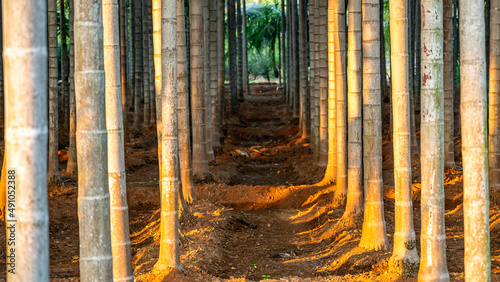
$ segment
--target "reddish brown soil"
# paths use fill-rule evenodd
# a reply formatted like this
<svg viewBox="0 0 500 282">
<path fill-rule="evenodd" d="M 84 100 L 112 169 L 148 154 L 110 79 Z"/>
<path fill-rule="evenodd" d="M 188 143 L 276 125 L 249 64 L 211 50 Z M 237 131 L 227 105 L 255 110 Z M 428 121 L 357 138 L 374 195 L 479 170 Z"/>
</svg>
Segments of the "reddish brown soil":
<svg viewBox="0 0 500 282">
<path fill-rule="evenodd" d="M 228 118 L 222 147 L 210 169 L 214 176 L 214 183 L 196 184 L 197 201 L 181 214 L 181 261 L 185 268 L 185 275 L 180 272 L 158 273 L 152 270 L 158 256 L 159 228 L 159 203 L 157 153 L 154 129 L 146 130 L 144 135 L 126 144 L 126 166 L 134 274 L 138 281 L 405 281 L 416 281 L 416 278 L 399 277 L 388 266 L 387 260 L 391 254 L 392 249 L 385 252 L 368 252 L 358 247 L 361 234 L 360 229 L 340 230 L 332 228 L 342 215 L 344 207 L 332 207 L 334 186 L 314 185 L 321 181 L 324 171 L 313 164 L 308 143 L 297 143 L 298 122 L 280 99 L 275 85 L 260 84 L 251 86 L 252 93 L 240 107 L 239 113 Z M 55 281 L 79 281 L 78 262 L 78 226 L 76 178 L 65 176 L 60 186 L 49 185 L 51 279 Z M 462 176 L 460 171 L 446 173 L 446 223 L 448 268 L 453 281 L 463 280 L 463 265 Z M 389 240 L 392 246 L 394 227 L 394 204 L 392 143 L 385 141 L 383 145 L 383 155 L 385 216 Z M 417 158 L 413 163 L 414 218 L 417 237 L 420 233 L 420 165 Z M 491 250 L 493 281 L 500 281 L 500 228 L 493 228 L 491 236 Z M 491 208 L 491 222 L 496 226 L 500 211 L 497 206 Z M 60 156 L 62 170 L 68 157 L 62 142 Z M 457 165 L 461 166 L 460 151 L 460 140 L 456 141 Z M 5 263 L 5 246 L 0 244 L 1 263 Z M 0 278 L 5 278 L 5 269 L 1 268 Z M 0 241 L 5 240 L 5 234 L 1 232 Z"/>
</svg>

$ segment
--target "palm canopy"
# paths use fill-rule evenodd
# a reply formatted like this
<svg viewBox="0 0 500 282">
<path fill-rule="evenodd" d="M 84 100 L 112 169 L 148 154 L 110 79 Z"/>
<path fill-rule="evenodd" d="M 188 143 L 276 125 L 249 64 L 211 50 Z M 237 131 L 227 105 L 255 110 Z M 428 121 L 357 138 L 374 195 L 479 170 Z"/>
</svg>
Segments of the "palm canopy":
<svg viewBox="0 0 500 282">
<path fill-rule="evenodd" d="M 272 50 L 281 31 L 281 12 L 276 1 L 276 4 L 267 4 L 259 2 L 260 3 L 254 3 L 247 5 L 246 9 L 248 42 L 249 48 L 254 48 L 259 52 L 263 49 L 261 48 L 269 46 Z"/>
</svg>

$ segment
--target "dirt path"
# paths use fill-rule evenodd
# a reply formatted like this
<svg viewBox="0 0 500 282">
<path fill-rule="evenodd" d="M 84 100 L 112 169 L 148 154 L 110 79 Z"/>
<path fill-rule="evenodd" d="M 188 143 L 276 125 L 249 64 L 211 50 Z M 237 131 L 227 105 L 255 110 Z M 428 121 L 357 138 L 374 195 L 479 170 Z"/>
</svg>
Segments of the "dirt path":
<svg viewBox="0 0 500 282">
<path fill-rule="evenodd" d="M 385 141 L 383 145 L 384 211 L 390 248 L 384 252 L 368 252 L 358 247 L 361 235 L 360 228 L 348 230 L 334 229 L 335 224 L 343 214 L 344 207 L 332 207 L 334 186 L 318 186 L 325 172 L 312 163 L 312 156 L 308 143 L 297 143 L 298 122 L 283 103 L 275 84 L 251 85 L 252 94 L 240 106 L 238 114 L 228 116 L 222 149 L 217 150 L 216 161 L 209 165 L 214 178 L 212 183 L 196 183 L 197 201 L 182 213 L 180 221 L 182 231 L 180 257 L 186 273 L 156 273 L 153 268 L 159 254 L 160 196 L 158 186 L 158 164 L 155 128 L 145 132 L 144 136 L 132 140 L 125 146 L 128 198 L 134 274 L 138 281 L 383 281 L 395 281 L 399 275 L 390 271 L 386 260 L 391 256 L 394 230 L 394 205 L 392 143 Z M 49 185 L 50 251 L 51 281 L 79 281 L 79 252 L 77 198 L 77 178 L 65 175 L 61 186 Z M 447 254 L 448 267 L 452 281 L 463 281 L 463 254 L 462 174 L 445 174 Z M 500 207 L 491 207 L 492 230 L 491 235 L 492 281 L 500 281 Z M 420 234 L 420 191 L 419 160 L 415 159 L 413 163 L 413 189 L 414 221 L 417 238 Z M 67 152 L 61 143 L 60 164 L 63 170 L 67 159 Z M 5 245 L 0 243 L 0 263 L 5 263 Z M 458 139 L 456 145 L 457 164 L 460 164 L 460 144 Z M 0 268 L 0 280 L 5 279 L 5 268 Z M 399 278 L 400 281 L 416 281 L 416 278 Z M 5 233 L 0 232 L 0 241 L 5 240 Z"/>
</svg>

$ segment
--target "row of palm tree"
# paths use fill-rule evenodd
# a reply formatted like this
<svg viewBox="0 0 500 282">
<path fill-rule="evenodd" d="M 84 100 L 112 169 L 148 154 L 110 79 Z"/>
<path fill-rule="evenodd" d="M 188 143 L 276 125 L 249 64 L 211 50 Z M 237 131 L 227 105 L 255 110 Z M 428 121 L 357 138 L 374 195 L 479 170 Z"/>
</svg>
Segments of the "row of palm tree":
<svg viewBox="0 0 500 282">
<path fill-rule="evenodd" d="M 155 119 L 157 128 L 161 200 L 160 253 L 156 269 L 182 269 L 179 256 L 178 221 L 179 208 L 195 200 L 193 181 L 205 181 L 211 178 L 209 163 L 214 157 L 225 118 L 223 79 L 224 48 L 220 48 L 225 35 L 224 0 L 190 1 L 187 14 L 184 0 L 123 1 L 107 0 L 70 0 L 70 90 L 68 102 L 70 116 L 69 129 L 77 166 L 68 167 L 66 173 L 78 173 L 78 200 L 81 280 L 133 280 L 131 263 L 123 147 L 127 139 L 149 129 Z M 272 5 L 269 16 L 276 27 L 279 18 L 283 45 L 284 99 L 299 120 L 301 140 L 310 140 L 314 159 L 318 165 L 327 168 L 323 184 L 336 184 L 334 204 L 345 204 L 345 213 L 335 228 L 362 227 L 361 247 L 373 250 L 389 249 L 383 213 L 382 172 L 382 53 L 381 0 L 369 0 L 334 1 L 312 0 L 308 3 L 283 0 L 280 19 Z M 444 178 L 447 126 L 445 112 L 454 103 L 446 102 L 445 71 L 450 69 L 445 53 L 445 28 L 453 4 L 437 0 L 405 1 L 389 0 L 390 39 L 396 223 L 392 262 L 408 275 L 418 274 L 421 280 L 449 280 L 446 264 L 444 221 Z M 6 256 L 19 258 L 14 267 L 7 265 L 7 280 L 26 281 L 49 281 L 47 182 L 58 182 L 57 141 L 58 121 L 56 1 L 26 0 L 2 0 L 5 92 L 5 172 L 8 179 L 5 194 L 18 190 L 16 203 L 30 203 L 16 206 L 6 205 L 7 220 L 17 223 L 16 247 L 8 249 Z M 468 118 L 461 120 L 464 185 L 465 279 L 485 281 L 490 280 L 489 231 L 489 178 L 495 181 L 497 174 L 498 123 L 495 113 L 497 105 L 500 25 L 498 13 L 500 0 L 491 0 L 489 66 L 487 71 L 485 23 L 483 0 L 460 0 L 460 68 L 461 114 Z M 416 6 L 421 7 L 421 67 L 420 80 L 422 196 L 421 258 L 417 252 L 412 212 L 411 146 L 418 146 L 412 126 L 413 51 L 409 37 L 412 14 L 407 11 Z M 229 104 L 234 112 L 248 88 L 244 84 L 244 11 L 250 14 L 248 20 L 257 22 L 251 9 L 227 0 L 230 91 Z M 126 130 L 129 107 L 135 113 L 130 135 Z M 267 41 L 275 47 L 272 34 L 267 40 L 262 33 L 261 45 Z M 249 32 L 249 42 L 258 42 Z M 491 106 L 488 114 L 487 90 Z"/>
</svg>

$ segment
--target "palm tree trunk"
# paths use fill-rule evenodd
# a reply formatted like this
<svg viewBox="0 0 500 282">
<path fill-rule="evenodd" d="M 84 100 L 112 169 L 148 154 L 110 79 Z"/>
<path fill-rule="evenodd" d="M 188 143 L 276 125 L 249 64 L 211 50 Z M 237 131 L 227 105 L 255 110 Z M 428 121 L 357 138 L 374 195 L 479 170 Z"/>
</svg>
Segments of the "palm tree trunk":
<svg viewBox="0 0 500 282">
<path fill-rule="evenodd" d="M 179 143 L 180 172 L 182 187 L 182 194 L 183 198 L 187 203 L 191 203 L 196 199 L 195 194 L 191 161 L 192 160 L 191 151 L 190 130 L 189 121 L 190 113 L 189 109 L 188 74 L 186 38 L 185 12 L 184 0 L 177 0 L 177 81 L 178 103 L 178 117 L 179 127 L 178 131 Z"/>
<path fill-rule="evenodd" d="M 6 257 L 15 256 L 14 268 L 7 263 L 7 280 L 12 281 L 49 281 L 49 230 L 47 184 L 47 98 L 47 46 L 47 15 L 55 16 L 55 5 L 50 5 L 51 13 L 47 13 L 47 1 L 30 1 L 2 0 L 3 22 L 3 58 L 5 67 L 5 127 L 6 167 L 9 187 L 7 193 L 11 196 L 14 191 L 14 205 L 21 204 L 16 208 L 14 218 L 8 213 L 6 219 L 10 222 L 8 226 L 14 225 L 15 232 L 7 228 L 7 236 L 14 237 L 15 246 L 6 247 Z"/>
<path fill-rule="evenodd" d="M 161 101 L 162 119 L 162 140 L 161 187 L 161 221 L 160 226 L 161 234 L 159 259 L 154 267 L 160 270 L 164 270 L 168 268 L 175 268 L 180 269 L 181 265 L 179 251 L 178 228 L 179 230 L 178 215 L 179 206 L 178 203 L 178 179 L 179 165 L 178 161 L 177 118 L 177 40 L 179 39 L 173 39 L 172 35 L 177 33 L 177 0 L 161 0 L 161 49 L 162 75 L 162 97 Z"/>
<path fill-rule="evenodd" d="M 346 117 L 346 92 L 347 88 L 346 73 L 346 36 L 345 32 L 346 28 L 345 23 L 345 1 L 337 1 L 337 5 L 335 5 L 334 10 L 335 19 L 334 24 L 335 63 L 335 70 L 336 76 L 335 80 L 336 98 L 336 117 L 337 143 L 337 178 L 336 183 L 337 187 L 334 196 L 334 203 L 337 205 L 344 204 L 347 193 L 347 150 Z"/>
<path fill-rule="evenodd" d="M 348 113 L 348 176 L 348 185 L 346 209 L 340 223 L 345 226 L 357 226 L 361 222 L 363 214 L 363 204 L 362 177 L 363 173 L 362 166 L 362 93 L 362 58 L 361 35 L 361 0 L 352 0 L 349 2 L 348 19 L 348 63 L 348 94 L 347 96 L 349 108 Z"/>
<path fill-rule="evenodd" d="M 489 74 L 489 101 L 490 105 L 489 122 L 489 175 L 491 200 L 494 204 L 498 204 L 500 201 L 500 116 L 499 118 L 500 112 L 500 0 L 492 0 L 490 10 L 490 41 Z"/>
<path fill-rule="evenodd" d="M 162 175 L 162 109 L 162 75 L 161 52 L 161 0 L 152 0 L 152 13 L 153 35 L 154 69 L 155 77 L 155 87 L 154 85 L 155 92 L 156 120 L 156 124 L 158 145 L 158 155 L 159 171 L 159 175 Z M 162 191 L 161 182 L 160 183 L 160 192 Z"/>
<path fill-rule="evenodd" d="M 108 281 L 113 279 L 113 262 L 110 232 L 110 197 L 108 183 L 107 137 L 105 118 L 105 77 L 103 59 L 103 45 L 102 0 L 75 0 L 75 74 L 77 121 L 77 145 L 79 174 L 78 175 L 78 201 L 80 249 L 80 280 L 85 281 Z"/>
<path fill-rule="evenodd" d="M 76 117 L 75 94 L 74 69 L 75 65 L 74 40 L 74 0 L 69 0 L 69 19 L 70 51 L 69 56 L 70 68 L 69 77 L 70 87 L 69 106 L 70 118 L 69 135 L 68 158 L 67 164 L 66 171 L 69 175 L 76 175 L 77 171 L 77 162 L 76 139 Z"/>
<path fill-rule="evenodd" d="M 193 158 L 193 176 L 195 181 L 203 181 L 211 176 L 208 166 L 206 127 L 206 120 L 205 111 L 210 109 L 205 108 L 205 90 L 204 92 L 205 75 L 203 71 L 204 67 L 203 52 L 204 37 L 203 36 L 204 28 L 203 4 L 199 1 L 192 1 L 190 7 L 190 23 L 191 30 L 190 34 L 191 38 L 191 70 L 192 108 Z"/>
<path fill-rule="evenodd" d="M 422 40 L 425 44 L 425 52 L 421 54 L 423 70 L 422 74 L 421 97 L 422 114 L 421 123 L 421 163 L 422 187 L 421 194 L 421 255 L 422 259 L 419 272 L 419 278 L 423 281 L 450 281 L 446 261 L 446 248 L 444 192 L 444 85 L 443 76 L 444 72 L 443 49 L 443 2 L 439 0 L 422 0 L 422 20 L 425 24 L 421 30 Z"/>
<path fill-rule="evenodd" d="M 49 126 L 49 148 L 48 174 L 49 182 L 54 183 L 59 183 L 60 181 L 59 165 L 58 160 L 58 54 L 57 31 L 57 0 L 49 0 L 47 5 L 48 19 L 49 67 Z"/>
<path fill-rule="evenodd" d="M 153 36 L 153 31 L 152 8 L 152 4 L 149 5 L 150 12 L 148 12 L 148 27 L 150 36 L 148 42 L 149 40 L 149 61 L 150 73 L 149 78 L 150 88 L 149 86 L 150 92 L 149 96 L 150 98 L 150 126 L 153 127 L 156 123 L 156 102 L 155 79 L 154 55 Z"/>
<path fill-rule="evenodd" d="M 218 134 L 215 133 L 219 131 L 218 127 L 217 118 L 218 92 L 218 80 L 217 39 L 217 0 L 209 0 L 209 23 L 210 55 L 210 94 L 209 98 L 211 99 L 210 103 L 211 107 L 209 111 L 211 114 L 211 119 L 207 122 L 211 124 L 211 133 L 212 153 L 214 149 L 220 149 L 221 147 Z"/>
<path fill-rule="evenodd" d="M 128 17 L 129 28 L 127 29 L 129 32 L 129 57 L 128 55 L 129 60 L 130 70 L 128 74 L 129 83 L 128 96 L 126 103 L 127 103 L 127 109 L 124 113 L 124 122 L 128 124 L 129 122 L 128 114 L 135 103 L 134 99 L 135 95 L 135 64 L 135 27 L 135 1 L 129 1 L 129 19 Z M 129 127 L 129 134 L 127 137 L 129 140 L 130 132 L 134 132 L 133 124 L 131 129 L 131 131 Z"/>
<path fill-rule="evenodd" d="M 69 130 L 70 117 L 69 108 L 69 83 L 68 79 L 69 67 L 68 59 L 67 36 L 66 21 L 65 4 L 65 0 L 60 0 L 60 23 L 61 45 L 61 93 L 63 98 L 63 102 L 64 124 L 65 129 Z"/>
<path fill-rule="evenodd" d="M 453 41 L 452 12 L 452 7 L 451 0 L 443 0 L 443 18 L 444 40 L 443 44 L 444 60 L 444 74 L 443 78 L 444 82 L 444 158 L 445 168 L 448 169 L 453 168 L 455 164 L 454 157 L 454 151 L 453 134 L 454 136 L 453 121 L 454 106 L 453 99 L 454 95 L 453 90 L 453 64 L 452 60 L 453 52 Z"/>
<path fill-rule="evenodd" d="M 134 21 L 135 44 L 134 48 L 135 54 L 135 73 L 134 106 L 133 133 L 134 137 L 142 133 L 141 124 L 141 101 L 143 94 L 144 81 L 143 80 L 143 48 L 142 25 L 142 12 L 143 0 L 132 1 L 135 2 Z"/>
<path fill-rule="evenodd" d="M 150 113 L 151 109 L 150 98 L 150 81 L 149 77 L 150 73 L 149 60 L 149 27 L 148 23 L 149 15 L 149 1 L 143 1 L 142 12 L 142 32 L 143 40 L 142 44 L 143 50 L 142 54 L 143 58 L 143 91 L 144 99 L 143 122 L 143 126 L 146 130 L 150 128 Z"/>
<path fill-rule="evenodd" d="M 213 149 L 212 125 L 211 86 L 211 77 L 210 54 L 211 56 L 210 47 L 211 44 L 210 39 L 210 28 L 209 9 L 208 2 L 211 0 L 203 0 L 203 14 L 204 40 L 205 44 L 203 45 L 204 55 L 204 92 L 205 114 L 205 118 L 206 142 L 208 158 L 208 161 L 211 162 L 215 160 Z"/>
<path fill-rule="evenodd" d="M 301 130 L 299 133 L 302 140 L 308 140 L 310 137 L 310 111 L 309 102 L 310 100 L 308 84 L 308 76 L 307 53 L 307 20 L 306 22 L 307 14 L 307 8 L 306 1 L 299 1 L 299 48 L 300 70 L 301 112 L 300 118 L 301 124 Z"/>
<path fill-rule="evenodd" d="M 250 94 L 249 84 L 248 73 L 248 65 L 247 34 L 246 13 L 246 0 L 241 0 L 243 1 L 242 14 L 242 39 L 243 71 L 242 75 L 243 77 L 243 88 L 244 94 Z M 281 75 L 280 78 L 281 80 Z"/>
<path fill-rule="evenodd" d="M 419 152 L 418 141 L 416 135 L 415 105 L 416 104 L 415 100 L 414 91 L 415 86 L 414 84 L 415 70 L 414 66 L 415 48 L 415 33 L 414 24 L 415 20 L 414 7 L 414 0 L 408 0 L 408 18 L 409 22 L 408 26 L 409 44 L 409 59 L 408 63 L 409 73 L 409 78 L 410 112 L 410 122 L 411 144 L 411 151 L 413 156 L 418 156 Z"/>
<path fill-rule="evenodd" d="M 298 118 L 300 113 L 300 89 L 299 56 L 299 52 L 298 48 L 299 44 L 299 30 L 298 17 L 297 0 L 292 0 L 291 10 L 292 14 L 292 23 L 293 41 L 292 43 L 294 47 L 293 51 L 294 69 L 294 75 L 293 79 L 294 83 L 293 88 L 294 86 L 293 109 L 293 116 Z M 274 62 L 275 59 L 274 52 L 272 58 Z M 274 50 L 274 43 L 273 48 Z"/>
<path fill-rule="evenodd" d="M 126 193 L 126 179 L 124 150 L 123 127 L 122 103 L 121 99 L 122 91 L 120 71 L 120 40 L 118 0 L 103 0 L 102 8 L 103 18 L 103 40 L 105 77 L 106 115 L 108 170 L 108 179 L 110 199 L 111 235 L 111 240 L 113 259 L 113 279 L 121 281 L 133 281 L 130 234 L 129 227 L 128 207 Z"/>
<path fill-rule="evenodd" d="M 327 7 L 327 1 L 319 1 L 320 4 L 319 9 L 319 22 L 318 29 L 319 41 L 318 39 L 319 47 L 318 49 L 319 53 L 319 77 L 320 81 L 319 102 L 319 124 L 319 155 L 318 166 L 327 168 L 329 147 L 328 142 L 328 30 Z"/>
<path fill-rule="evenodd" d="M 242 56 L 243 58 L 242 49 L 242 17 L 241 0 L 236 0 L 237 13 L 236 17 L 237 37 L 237 94 L 239 102 L 244 100 L 243 91 L 243 63 Z"/>
<path fill-rule="evenodd" d="M 230 98 L 231 112 L 235 114 L 238 109 L 237 83 L 236 79 L 237 75 L 235 75 L 237 71 L 236 64 L 236 26 L 235 5 L 234 0 L 227 0 L 228 27 L 228 41 L 229 63 L 229 69 L 230 91 Z"/>
<path fill-rule="evenodd" d="M 388 249 L 389 244 L 386 232 L 386 226 L 384 216 L 383 193 L 382 164 L 382 132 L 381 85 L 380 42 L 381 38 L 380 19 L 380 9 L 383 9 L 378 0 L 363 0 L 362 5 L 362 24 L 363 88 L 363 152 L 364 176 L 364 193 L 365 197 L 364 206 L 364 216 L 360 246 L 368 250 L 384 251 Z"/>
<path fill-rule="evenodd" d="M 214 139 L 219 140 L 223 137 L 223 121 L 225 114 L 225 85 L 224 81 L 225 65 L 225 0 L 217 0 L 217 51 L 218 69 L 217 73 L 218 85 L 218 93 L 216 115 L 216 126 L 217 127 L 213 128 Z M 214 145 L 218 143 L 215 141 Z"/>
<path fill-rule="evenodd" d="M 391 46 L 391 69 L 393 120 L 394 162 L 395 192 L 395 229 L 393 253 L 391 260 L 395 265 L 400 267 L 403 273 L 408 276 L 412 276 L 416 275 L 418 269 L 419 259 L 416 248 L 416 241 L 413 223 L 411 178 L 410 123 L 410 108 L 408 54 L 408 28 L 407 1 L 390 0 L 390 24 Z"/>
<path fill-rule="evenodd" d="M 316 120 L 318 117 L 316 110 L 317 99 L 319 95 L 317 92 L 318 82 L 316 78 L 318 77 L 319 71 L 317 67 L 317 43 L 316 28 L 317 22 L 316 22 L 318 10 L 317 6 L 319 2 L 316 0 L 309 0 L 309 10 L 310 8 L 309 17 L 310 20 L 309 25 L 309 44 L 310 72 L 309 97 L 310 101 L 309 105 L 310 119 L 310 141 L 310 145 L 313 152 L 313 161 L 316 162 L 319 160 L 319 151 L 317 147 L 316 139 L 319 139 L 319 132 L 317 126 Z"/>
<path fill-rule="evenodd" d="M 491 271 L 489 228 L 488 172 L 487 109 L 485 40 L 484 1 L 474 0 L 459 0 L 460 26 L 460 70 L 461 104 L 461 115 L 466 118 L 461 118 L 462 136 L 463 178 L 464 199 L 463 203 L 464 215 L 464 249 L 465 279 L 473 281 L 490 281 Z"/>
<path fill-rule="evenodd" d="M 414 88 L 415 106 L 416 110 L 420 111 L 421 107 L 421 75 L 420 77 L 421 71 L 421 4 L 421 0 L 414 0 L 415 12 L 414 25 L 415 23 L 415 67 Z"/>
<path fill-rule="evenodd" d="M 119 2 L 120 8 L 119 12 L 120 20 L 120 55 L 121 59 L 120 60 L 121 68 L 120 73 L 122 89 L 121 99 L 122 103 L 122 107 L 124 138 L 124 142 L 129 142 L 128 130 L 127 111 L 127 90 L 128 86 L 127 75 L 127 48 L 126 43 L 127 39 L 126 36 L 127 30 L 126 26 L 127 18 L 125 0 L 120 0 Z"/>
<path fill-rule="evenodd" d="M 287 57 L 288 44 L 286 40 L 286 27 L 285 6 L 285 0 L 284 0 L 282 1 L 281 2 L 281 36 L 283 44 L 282 51 L 283 49 L 282 53 L 283 55 L 281 57 L 282 61 L 283 77 L 283 85 L 281 97 L 286 100 L 287 94 L 288 85 L 287 82 L 287 61 L 286 57 Z"/>
<path fill-rule="evenodd" d="M 336 106 L 335 77 L 335 50 L 334 46 L 335 36 L 334 32 L 335 6 L 335 0 L 328 0 L 328 26 L 327 24 L 328 31 L 328 104 L 328 161 L 323 183 L 328 184 L 334 183 L 336 178 Z"/>
</svg>

